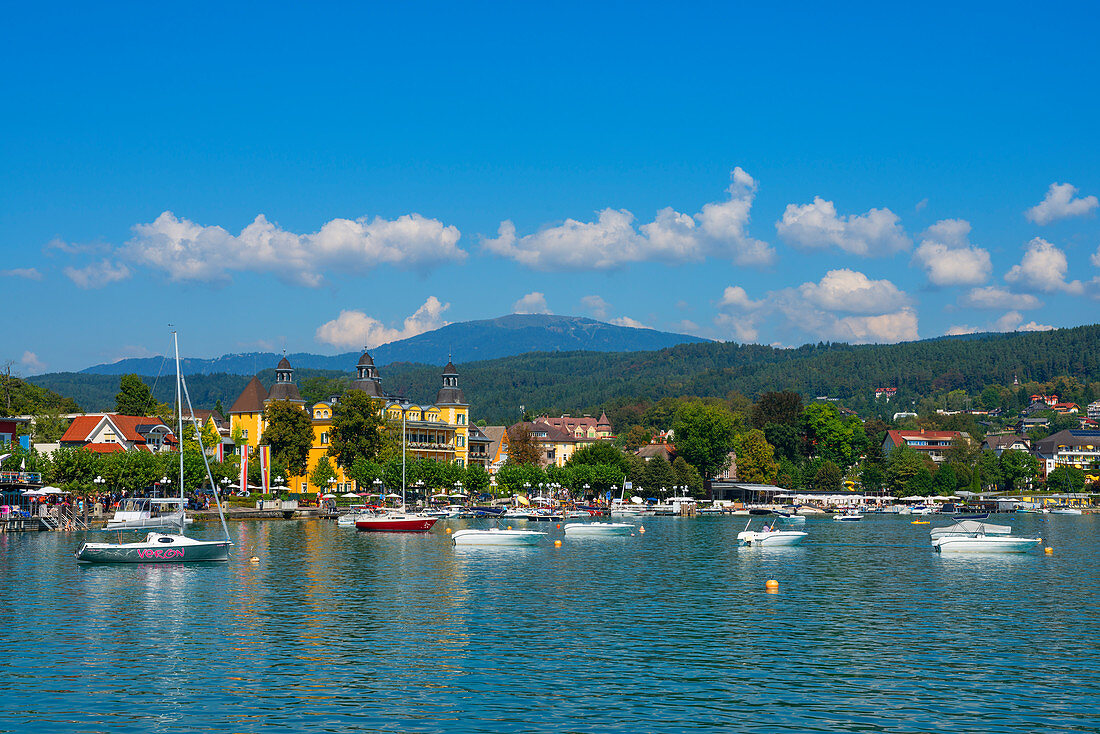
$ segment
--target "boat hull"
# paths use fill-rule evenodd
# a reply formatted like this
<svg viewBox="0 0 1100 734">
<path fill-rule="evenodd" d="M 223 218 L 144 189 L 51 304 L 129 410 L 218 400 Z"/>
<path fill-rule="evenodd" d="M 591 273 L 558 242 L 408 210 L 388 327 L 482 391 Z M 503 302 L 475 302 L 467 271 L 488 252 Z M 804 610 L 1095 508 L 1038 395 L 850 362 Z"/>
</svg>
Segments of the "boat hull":
<svg viewBox="0 0 1100 734">
<path fill-rule="evenodd" d="M 1041 538 L 1017 538 L 998 536 L 961 537 L 945 536 L 932 541 L 933 548 L 937 551 L 943 553 L 1024 553 L 1041 544 Z"/>
<path fill-rule="evenodd" d="M 355 521 L 356 531 L 371 532 L 413 532 L 418 533 L 429 532 L 439 518 L 420 515 L 388 515 L 373 517 L 361 517 Z"/>
<path fill-rule="evenodd" d="M 633 524 L 625 523 L 566 523 L 563 528 L 566 535 L 581 536 L 604 536 L 631 535 L 637 530 Z"/>
<path fill-rule="evenodd" d="M 87 542 L 75 553 L 78 563 L 179 563 L 202 562 L 223 562 L 228 560 L 228 551 L 232 544 L 229 540 L 205 541 L 189 538 L 185 536 L 151 533 L 146 540 L 130 543 L 97 543 Z"/>
<path fill-rule="evenodd" d="M 754 546 L 771 547 L 800 545 L 809 533 L 801 531 L 776 531 L 770 532 L 744 531 L 738 534 L 738 541 L 741 546 Z"/>
<path fill-rule="evenodd" d="M 491 529 L 463 529 L 452 534 L 452 543 L 456 546 L 528 546 L 537 545 L 547 533 L 538 531 Z"/>
</svg>

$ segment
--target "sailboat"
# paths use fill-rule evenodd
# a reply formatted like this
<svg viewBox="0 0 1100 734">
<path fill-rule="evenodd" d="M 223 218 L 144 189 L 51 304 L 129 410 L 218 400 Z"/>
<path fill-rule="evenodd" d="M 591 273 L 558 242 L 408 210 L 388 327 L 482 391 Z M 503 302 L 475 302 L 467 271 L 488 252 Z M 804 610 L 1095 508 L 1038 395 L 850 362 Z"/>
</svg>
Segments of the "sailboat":
<svg viewBox="0 0 1100 734">
<path fill-rule="evenodd" d="M 185 536 L 186 519 L 183 512 L 179 512 L 179 533 L 150 532 L 144 540 L 126 543 L 85 542 L 75 555 L 79 563 L 169 563 L 192 562 L 223 562 L 228 560 L 228 549 L 232 547 L 217 491 L 217 484 L 213 481 L 208 460 L 202 445 L 201 434 L 181 372 L 178 347 L 178 334 L 173 330 L 176 368 L 178 420 L 180 442 L 179 451 L 179 465 L 180 509 L 184 507 L 183 436 L 183 407 L 185 398 L 198 436 L 200 451 L 214 495 L 225 539 L 215 540 L 202 540 Z"/>
<path fill-rule="evenodd" d="M 406 506 L 406 455 L 405 404 L 402 408 L 402 483 L 401 506 L 398 510 L 378 509 L 362 513 L 355 519 L 355 526 L 358 531 L 377 532 L 428 532 L 440 518 L 424 512 L 408 512 Z"/>
</svg>

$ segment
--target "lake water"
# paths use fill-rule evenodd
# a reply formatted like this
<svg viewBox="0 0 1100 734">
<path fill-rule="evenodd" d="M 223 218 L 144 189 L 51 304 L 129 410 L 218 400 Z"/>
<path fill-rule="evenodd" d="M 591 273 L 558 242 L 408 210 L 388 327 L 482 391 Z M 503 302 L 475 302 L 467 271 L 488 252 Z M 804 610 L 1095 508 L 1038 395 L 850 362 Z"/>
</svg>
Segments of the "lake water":
<svg viewBox="0 0 1100 734">
<path fill-rule="evenodd" d="M 931 550 L 925 526 L 910 525 L 910 518 L 878 515 L 855 524 L 810 520 L 804 547 L 739 550 L 734 538 L 745 522 L 734 518 L 648 518 L 639 537 L 551 541 L 532 549 L 452 548 L 442 522 L 428 536 L 362 534 L 326 521 L 242 522 L 229 525 L 236 547 L 229 564 L 203 566 L 78 566 L 71 555 L 83 536 L 54 533 L 0 535 L 0 731 L 67 732 L 287 731 L 514 732 L 692 731 L 1013 732 L 1100 731 L 1098 516 L 1001 516 L 1021 534 L 1040 534 L 1055 554 L 941 557 Z M 779 594 L 765 593 L 764 582 L 779 580 Z M 194 534 L 218 532 L 214 522 Z"/>
</svg>

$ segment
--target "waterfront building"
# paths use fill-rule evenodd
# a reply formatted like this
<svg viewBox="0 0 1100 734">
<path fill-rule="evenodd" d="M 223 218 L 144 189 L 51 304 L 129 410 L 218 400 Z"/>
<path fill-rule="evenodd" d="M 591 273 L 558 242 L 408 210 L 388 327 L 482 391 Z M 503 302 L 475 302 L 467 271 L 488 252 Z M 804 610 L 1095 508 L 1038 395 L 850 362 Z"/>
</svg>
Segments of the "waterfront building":
<svg viewBox="0 0 1100 734">
<path fill-rule="evenodd" d="M 552 417 L 545 415 L 536 418 L 535 422 L 545 424 L 567 433 L 578 439 L 588 439 L 611 440 L 614 436 L 611 424 L 605 413 L 601 413 L 598 419 L 586 415 L 579 417 L 575 417 L 565 414 L 559 417 Z"/>
<path fill-rule="evenodd" d="M 1088 419 L 1094 421 L 1100 421 L 1100 400 L 1092 402 L 1088 405 L 1086 414 Z"/>
<path fill-rule="evenodd" d="M 920 429 L 916 430 L 889 430 L 882 446 L 884 455 L 888 455 L 891 451 L 903 445 L 929 456 L 937 463 L 944 461 L 947 457 L 947 453 L 956 440 L 962 440 L 969 444 L 971 439 L 968 433 L 956 431 L 932 431 Z"/>
<path fill-rule="evenodd" d="M 91 414 L 76 417 L 59 441 L 59 447 L 81 447 L 99 453 L 111 453 L 140 450 L 155 453 L 174 449 L 178 441 L 171 429 L 157 417 L 131 416 L 112 414 Z"/>
<path fill-rule="evenodd" d="M 1100 464 L 1100 431 L 1067 429 L 1054 434 L 1033 444 L 1034 452 L 1039 459 L 1042 466 L 1044 476 L 1060 466 L 1084 470 L 1090 470 Z"/>
<path fill-rule="evenodd" d="M 459 385 L 457 369 L 451 361 L 443 368 L 441 386 L 433 403 L 422 405 L 388 394 L 383 390 L 379 373 L 368 352 L 363 352 L 356 366 L 356 375 L 348 390 L 361 390 L 369 396 L 390 426 L 404 426 L 407 451 L 414 457 L 461 464 L 488 462 L 491 440 L 469 422 L 469 406 Z M 285 401 L 309 412 L 313 433 L 304 475 L 287 477 L 287 486 L 294 492 L 323 491 L 345 492 L 354 489 L 354 483 L 336 463 L 335 457 L 328 457 L 336 476 L 330 487 L 310 487 L 309 477 L 323 457 L 328 455 L 334 413 L 341 396 L 333 396 L 307 407 L 294 381 L 292 366 L 284 356 L 276 369 L 276 379 L 269 395 L 256 376 L 250 381 L 230 410 L 230 435 L 241 440 L 241 447 L 251 453 L 260 442 L 266 425 L 263 416 L 264 407 L 275 401 Z"/>
<path fill-rule="evenodd" d="M 600 438 L 577 437 L 568 431 L 540 421 L 524 421 L 509 426 L 500 437 L 500 444 L 491 466 L 502 464 L 507 460 L 508 448 L 508 433 L 514 434 L 522 428 L 526 429 L 539 451 L 540 465 L 544 467 L 552 465 L 562 467 L 579 448 L 595 444 Z M 496 436 L 495 430 L 491 435 Z"/>
</svg>

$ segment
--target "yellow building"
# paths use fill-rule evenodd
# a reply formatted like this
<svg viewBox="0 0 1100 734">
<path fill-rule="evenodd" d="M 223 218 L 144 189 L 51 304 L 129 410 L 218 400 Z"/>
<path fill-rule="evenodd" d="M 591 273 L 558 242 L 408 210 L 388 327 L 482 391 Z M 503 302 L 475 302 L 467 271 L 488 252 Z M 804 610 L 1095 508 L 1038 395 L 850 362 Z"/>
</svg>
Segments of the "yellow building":
<svg viewBox="0 0 1100 734">
<path fill-rule="evenodd" d="M 369 353 L 364 352 L 356 366 L 356 377 L 349 389 L 363 390 L 384 413 L 386 419 L 400 424 L 404 417 L 406 449 L 415 457 L 467 465 L 471 460 L 471 441 L 474 445 L 473 455 L 478 463 L 483 463 L 488 440 L 469 421 L 469 406 L 458 383 L 458 372 L 451 361 L 443 370 L 441 387 L 434 403 L 425 406 L 385 394 L 381 386 L 381 379 Z M 284 356 L 276 370 L 276 381 L 269 395 L 257 378 L 253 378 L 229 411 L 231 436 L 240 430 L 242 443 L 251 453 L 261 440 L 264 429 L 263 408 L 274 400 L 286 400 L 307 409 L 293 381 L 293 370 Z M 354 489 L 354 484 L 336 464 L 335 457 L 328 457 L 337 476 L 331 487 L 319 488 L 310 486 L 308 477 L 329 449 L 333 412 L 340 399 L 334 396 L 309 407 L 313 429 L 313 441 L 309 452 L 305 476 L 288 477 L 287 486 L 294 492 L 325 490 L 341 493 Z"/>
</svg>

